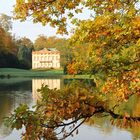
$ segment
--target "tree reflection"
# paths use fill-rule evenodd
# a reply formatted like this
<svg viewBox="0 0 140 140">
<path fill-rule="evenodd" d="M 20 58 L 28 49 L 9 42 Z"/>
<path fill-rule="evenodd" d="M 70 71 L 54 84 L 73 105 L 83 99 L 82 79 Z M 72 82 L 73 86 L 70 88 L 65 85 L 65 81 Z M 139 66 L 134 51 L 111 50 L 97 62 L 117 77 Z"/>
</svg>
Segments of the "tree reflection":
<svg viewBox="0 0 140 140">
<path fill-rule="evenodd" d="M 0 137 L 4 138 L 5 137 L 11 134 L 12 130 L 10 127 L 6 127 L 3 123 L 1 126 L 0 124 Z"/>
<path fill-rule="evenodd" d="M 25 103 L 29 105 L 30 105 L 32 99 L 30 95 L 31 95 L 31 92 L 27 91 L 26 92 L 24 91 L 25 92 L 19 91 L 2 91 L 0 94 L 0 137 L 5 137 L 9 135 L 11 132 L 12 134 L 12 129 L 10 127 L 6 127 L 4 124 L 4 118 L 10 115 L 11 111 L 12 113 L 16 107 L 20 105 L 18 104 Z"/>
<path fill-rule="evenodd" d="M 12 101 L 12 100 L 7 99 L 9 98 L 3 98 L 6 96 L 2 97 L 0 96 L 1 97 L 0 100 L 0 111 L 1 109 L 0 114 L 0 136 L 3 137 L 7 136 L 8 135 L 12 132 L 12 129 L 8 127 L 6 127 L 3 123 L 3 118 L 9 115 L 10 110 L 11 112 L 13 102 Z"/>
<path fill-rule="evenodd" d="M 140 133 L 137 132 L 140 128 L 140 120 L 139 111 L 137 107 L 139 103 L 139 99 L 138 95 L 133 95 L 126 101 L 122 101 L 114 100 L 116 96 L 110 97 L 109 95 L 103 96 L 99 93 L 95 92 L 97 87 L 89 84 L 88 84 L 82 80 L 78 81 L 69 83 L 62 89 L 49 89 L 47 85 L 42 87 L 39 91 L 43 97 L 37 103 L 35 111 L 31 111 L 26 105 L 22 105 L 15 110 L 15 113 L 8 119 L 12 122 L 11 126 L 14 128 L 21 129 L 24 124 L 26 131 L 24 135 L 25 139 L 36 138 L 40 139 L 42 136 L 46 139 L 50 139 L 50 135 L 45 133 L 50 130 L 56 132 L 60 133 L 52 133 L 54 137 L 56 135 L 59 139 L 64 139 L 69 136 L 73 135 L 74 130 L 78 135 L 78 128 L 84 123 L 88 124 L 92 124 L 102 126 L 106 133 L 110 133 L 112 131 L 112 127 L 114 126 L 125 129 L 131 132 L 135 137 L 140 138 Z"/>
<path fill-rule="evenodd" d="M 133 134 L 133 139 L 135 139 L 135 140 L 140 138 L 140 122 L 133 122 L 132 127 L 129 131 Z M 140 96 L 135 96 L 133 100 L 135 104 L 136 105 L 132 108 L 132 112 L 133 116 L 140 116 L 140 107 L 139 109 L 140 105 Z M 132 103 L 131 101 L 130 105 Z"/>
</svg>

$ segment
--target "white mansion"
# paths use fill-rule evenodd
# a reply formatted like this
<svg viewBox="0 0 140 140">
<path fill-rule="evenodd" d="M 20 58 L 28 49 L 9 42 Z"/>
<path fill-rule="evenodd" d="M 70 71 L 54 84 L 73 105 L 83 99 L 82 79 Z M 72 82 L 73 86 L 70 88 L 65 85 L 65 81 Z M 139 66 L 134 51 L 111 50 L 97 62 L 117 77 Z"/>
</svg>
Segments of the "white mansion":
<svg viewBox="0 0 140 140">
<path fill-rule="evenodd" d="M 60 68 L 60 52 L 54 48 L 50 48 L 48 49 L 44 48 L 43 50 L 37 51 L 33 51 L 32 54 L 32 69 L 45 68 Z"/>
</svg>

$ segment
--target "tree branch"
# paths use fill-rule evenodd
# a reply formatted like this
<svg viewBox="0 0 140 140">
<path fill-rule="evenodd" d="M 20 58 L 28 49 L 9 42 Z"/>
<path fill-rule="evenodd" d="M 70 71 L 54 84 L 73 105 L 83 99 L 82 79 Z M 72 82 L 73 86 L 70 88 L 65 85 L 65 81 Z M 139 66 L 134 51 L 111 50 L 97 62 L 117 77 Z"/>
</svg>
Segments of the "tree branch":
<svg viewBox="0 0 140 140">
<path fill-rule="evenodd" d="M 79 123 L 81 124 L 79 124 L 68 134 L 63 137 L 64 138 L 62 138 L 58 140 L 63 140 L 68 137 L 79 127 L 86 121 L 86 117 L 84 120 Z"/>
</svg>

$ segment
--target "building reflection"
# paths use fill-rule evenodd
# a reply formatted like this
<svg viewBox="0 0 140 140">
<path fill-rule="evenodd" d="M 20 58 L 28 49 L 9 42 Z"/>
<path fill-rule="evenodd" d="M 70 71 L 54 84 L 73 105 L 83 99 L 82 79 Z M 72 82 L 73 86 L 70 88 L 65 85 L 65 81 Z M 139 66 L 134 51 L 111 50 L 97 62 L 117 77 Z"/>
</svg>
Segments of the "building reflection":
<svg viewBox="0 0 140 140">
<path fill-rule="evenodd" d="M 43 84 L 44 85 L 49 85 L 47 86 L 51 89 L 55 89 L 54 88 L 60 89 L 60 84 L 61 86 L 60 82 L 61 84 L 60 79 L 32 79 L 32 92 L 33 98 L 35 101 L 39 99 L 40 98 L 40 94 L 37 90 L 41 88 Z"/>
</svg>

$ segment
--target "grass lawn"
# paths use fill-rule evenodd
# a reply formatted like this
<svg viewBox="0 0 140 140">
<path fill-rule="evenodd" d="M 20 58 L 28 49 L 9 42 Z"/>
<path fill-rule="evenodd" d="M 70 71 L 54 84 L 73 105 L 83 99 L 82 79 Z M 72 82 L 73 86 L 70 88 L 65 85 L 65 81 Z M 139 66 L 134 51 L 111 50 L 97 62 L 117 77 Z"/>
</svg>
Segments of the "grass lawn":
<svg viewBox="0 0 140 140">
<path fill-rule="evenodd" d="M 63 74 L 63 70 L 57 70 L 53 69 L 49 70 L 44 69 L 28 70 L 21 69 L 9 68 L 0 68 L 0 78 L 9 77 L 7 76 L 12 77 L 23 77 L 27 78 L 36 77 L 63 77 L 65 79 L 93 79 L 93 77 L 89 75 L 65 75 Z"/>
<path fill-rule="evenodd" d="M 0 74 L 1 78 L 3 76 L 7 76 L 9 75 L 11 77 L 48 77 L 57 76 L 61 76 L 63 75 L 63 71 L 61 70 L 53 70 L 55 69 L 49 70 L 26 70 L 22 69 L 8 68 L 0 68 Z"/>
<path fill-rule="evenodd" d="M 93 76 L 87 75 L 64 75 L 63 77 L 66 79 L 93 79 Z"/>
</svg>

